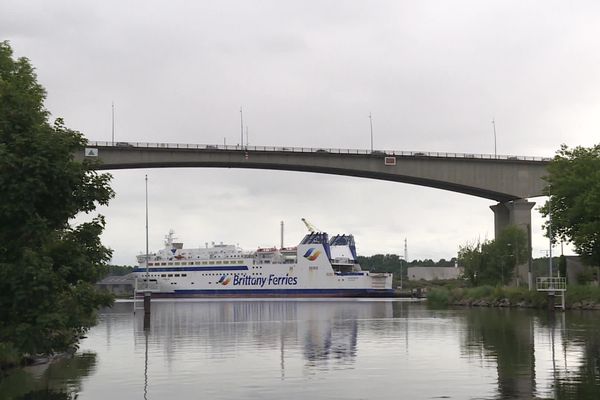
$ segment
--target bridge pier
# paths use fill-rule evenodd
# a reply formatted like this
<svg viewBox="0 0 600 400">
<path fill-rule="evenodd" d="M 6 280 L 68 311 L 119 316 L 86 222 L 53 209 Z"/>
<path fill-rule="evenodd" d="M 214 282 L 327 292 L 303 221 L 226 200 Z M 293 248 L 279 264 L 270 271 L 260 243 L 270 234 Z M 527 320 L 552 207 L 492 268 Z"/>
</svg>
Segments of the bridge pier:
<svg viewBox="0 0 600 400">
<path fill-rule="evenodd" d="M 498 237 L 501 232 L 510 225 L 516 225 L 527 232 L 529 226 L 531 226 L 531 210 L 535 204 L 535 202 L 531 202 L 526 199 L 520 199 L 503 203 L 499 203 L 490 207 L 494 214 L 494 219 L 495 237 Z"/>
<path fill-rule="evenodd" d="M 494 214 L 494 219 L 495 237 L 497 238 L 504 229 L 511 225 L 515 225 L 527 233 L 528 260 L 516 266 L 516 282 L 517 287 L 522 282 L 527 282 L 529 289 L 532 289 L 532 262 L 531 255 L 532 251 L 531 236 L 531 210 L 536 203 L 522 199 L 516 200 L 503 203 L 499 203 L 490 207 Z"/>
</svg>

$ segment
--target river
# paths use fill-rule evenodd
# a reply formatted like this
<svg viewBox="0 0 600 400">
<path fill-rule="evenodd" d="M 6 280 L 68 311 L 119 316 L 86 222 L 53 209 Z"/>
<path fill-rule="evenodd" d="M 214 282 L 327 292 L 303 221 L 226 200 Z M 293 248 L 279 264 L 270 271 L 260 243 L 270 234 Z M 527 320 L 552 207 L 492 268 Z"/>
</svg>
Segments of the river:
<svg viewBox="0 0 600 400">
<path fill-rule="evenodd" d="M 114 307 L 100 312 L 98 324 L 90 330 L 75 356 L 44 365 L 15 370 L 0 380 L 1 399 L 217 399 L 496 399 L 600 399 L 600 313 L 589 311 L 549 314 L 545 312 L 515 309 L 474 309 L 464 308 L 433 310 L 421 303 L 384 300 L 207 300 L 203 301 L 153 301 L 150 330 L 144 330 L 142 311 L 133 316 L 131 302 L 117 302 Z"/>
</svg>

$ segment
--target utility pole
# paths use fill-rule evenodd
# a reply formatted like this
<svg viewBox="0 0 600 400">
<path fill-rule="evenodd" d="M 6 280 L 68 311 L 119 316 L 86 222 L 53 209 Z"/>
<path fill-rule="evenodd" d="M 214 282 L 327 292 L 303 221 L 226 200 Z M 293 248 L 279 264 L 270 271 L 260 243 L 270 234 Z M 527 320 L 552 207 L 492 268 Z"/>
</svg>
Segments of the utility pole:
<svg viewBox="0 0 600 400">
<path fill-rule="evenodd" d="M 145 211 L 146 233 L 146 247 L 145 262 L 146 272 L 145 276 L 146 282 L 146 289 L 144 292 L 144 321 L 143 325 L 146 332 L 150 327 L 151 303 L 151 293 L 149 285 L 149 260 L 148 237 L 148 178 L 146 174 L 145 179 Z"/>
<path fill-rule="evenodd" d="M 533 287 L 532 264 L 532 240 L 531 225 L 527 223 L 527 240 L 528 262 L 528 287 L 529 291 L 531 291 Z"/>
<path fill-rule="evenodd" d="M 146 288 L 149 289 L 149 259 L 148 236 L 148 178 L 145 174 L 145 219 L 146 241 L 146 254 L 145 258 L 146 270 Z"/>
<path fill-rule="evenodd" d="M 408 267 L 408 259 L 407 244 L 407 240 L 405 237 L 404 242 L 404 263 L 406 266 L 406 270 Z M 400 275 L 400 283 L 401 289 L 403 286 L 403 273 L 402 264 L 401 262 Z"/>
<path fill-rule="evenodd" d="M 551 204 L 550 204 L 548 216 L 549 217 L 548 222 L 548 228 L 549 248 L 549 253 L 548 251 L 549 259 L 549 276 L 552 277 L 553 275 L 552 251 L 552 222 L 551 208 Z"/>
</svg>

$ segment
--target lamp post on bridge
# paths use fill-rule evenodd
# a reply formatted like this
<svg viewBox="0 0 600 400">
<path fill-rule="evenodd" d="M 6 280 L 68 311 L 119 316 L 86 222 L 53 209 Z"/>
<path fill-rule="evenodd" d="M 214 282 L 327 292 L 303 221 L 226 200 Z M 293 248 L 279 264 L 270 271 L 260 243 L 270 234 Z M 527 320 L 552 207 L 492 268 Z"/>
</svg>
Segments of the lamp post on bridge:
<svg viewBox="0 0 600 400">
<path fill-rule="evenodd" d="M 492 120 L 492 121 L 494 137 L 494 155 L 496 159 L 497 157 L 497 145 L 496 134 L 496 130 L 495 119 Z"/>
<path fill-rule="evenodd" d="M 370 112 L 369 116 L 370 124 L 370 144 L 371 154 L 373 151 L 373 133 L 372 116 Z"/>
</svg>

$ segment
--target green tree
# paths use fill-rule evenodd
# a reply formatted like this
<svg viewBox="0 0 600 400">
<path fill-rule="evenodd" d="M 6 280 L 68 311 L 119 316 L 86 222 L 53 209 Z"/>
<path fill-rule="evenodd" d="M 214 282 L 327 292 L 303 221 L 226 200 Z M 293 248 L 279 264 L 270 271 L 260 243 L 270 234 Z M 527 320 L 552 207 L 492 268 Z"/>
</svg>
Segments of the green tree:
<svg viewBox="0 0 600 400">
<path fill-rule="evenodd" d="M 554 158 L 548 166 L 547 186 L 544 193 L 550 197 L 541 209 L 542 215 L 551 217 L 551 236 L 553 240 L 559 239 L 573 243 L 576 251 L 589 263 L 593 265 L 600 265 L 600 145 L 596 145 L 590 148 L 578 147 L 570 150 L 566 145 L 562 145 Z"/>
<path fill-rule="evenodd" d="M 527 248 L 526 235 L 524 231 L 518 227 L 513 225 L 508 227 L 501 232 L 495 240 L 473 243 L 469 243 L 464 246 L 460 247 L 458 255 L 459 263 L 464 269 L 464 275 L 473 286 L 484 285 L 505 285 L 510 283 L 514 277 L 515 267 L 527 260 Z"/>
<path fill-rule="evenodd" d="M 95 321 L 95 312 L 99 306 L 111 304 L 111 298 L 95 289 L 94 282 L 104 274 L 104 267 L 111 255 L 111 251 L 102 245 L 99 238 L 105 224 L 103 217 L 99 215 L 77 226 L 69 224 L 77 214 L 93 212 L 98 204 L 105 205 L 115 195 L 109 186 L 110 175 L 96 173 L 89 161 L 78 162 L 73 159 L 74 152 L 84 146 L 86 141 L 81 133 L 66 128 L 60 118 L 51 125 L 48 112 L 43 105 L 46 94 L 28 60 L 24 58 L 14 59 L 10 44 L 0 41 L 0 187 L 3 193 L 0 197 L 0 322 L 0 347 L 15 349 L 23 354 L 49 353 L 69 348 Z"/>
<path fill-rule="evenodd" d="M 483 268 L 482 261 L 482 257 L 481 242 L 475 243 L 468 243 L 460 247 L 458 254 L 459 265 L 463 267 L 463 274 L 472 286 L 478 286 L 482 278 L 482 272 Z"/>
</svg>

